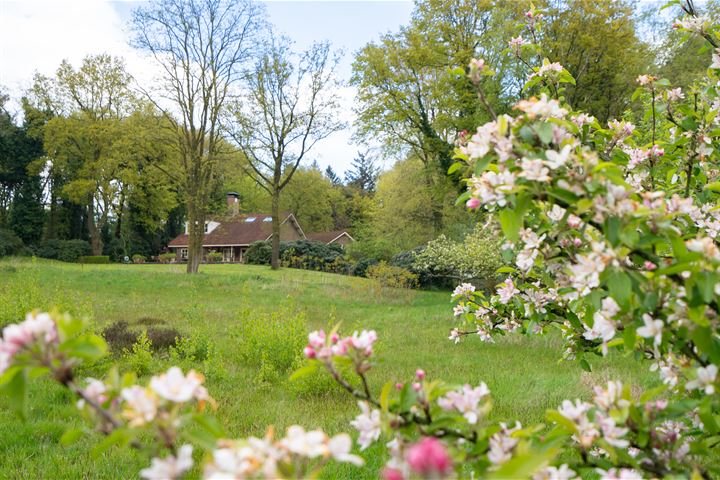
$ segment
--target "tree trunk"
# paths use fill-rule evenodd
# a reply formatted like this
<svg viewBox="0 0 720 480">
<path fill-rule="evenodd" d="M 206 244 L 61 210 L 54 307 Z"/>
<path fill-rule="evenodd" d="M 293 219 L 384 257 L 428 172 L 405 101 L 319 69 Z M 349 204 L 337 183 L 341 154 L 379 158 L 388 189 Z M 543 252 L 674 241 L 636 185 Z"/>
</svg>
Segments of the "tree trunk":
<svg viewBox="0 0 720 480">
<path fill-rule="evenodd" d="M 103 244 L 102 242 L 101 233 L 95 221 L 94 201 L 92 198 L 87 207 L 87 227 L 90 238 L 91 250 L 93 256 L 97 256 L 102 255 Z"/>
<path fill-rule="evenodd" d="M 280 232 L 279 211 L 279 197 L 280 193 L 278 189 L 274 189 L 272 196 L 272 208 L 271 212 L 272 220 L 272 235 L 271 242 L 272 246 L 271 259 L 271 268 L 275 270 L 279 269 Z"/>
<path fill-rule="evenodd" d="M 197 207 L 197 203 L 191 199 L 188 200 L 188 248 L 187 273 L 192 274 L 198 273 L 199 265 L 202 259 L 205 219 L 201 209 Z"/>
</svg>

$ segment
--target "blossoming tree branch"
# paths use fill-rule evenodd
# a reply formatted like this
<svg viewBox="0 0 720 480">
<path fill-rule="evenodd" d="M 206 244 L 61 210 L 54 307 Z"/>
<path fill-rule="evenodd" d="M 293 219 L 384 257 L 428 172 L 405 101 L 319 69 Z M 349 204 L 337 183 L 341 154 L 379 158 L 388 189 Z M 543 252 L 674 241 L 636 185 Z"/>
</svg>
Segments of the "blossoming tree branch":
<svg viewBox="0 0 720 480">
<path fill-rule="evenodd" d="M 456 343 L 471 337 L 487 343 L 510 333 L 536 335 L 558 330 L 565 343 L 561 356 L 591 370 L 593 358 L 615 349 L 643 359 L 661 378 L 662 386 L 635 396 L 628 386 L 615 381 L 596 387 L 591 401 L 568 399 L 549 412 L 543 426 L 488 421 L 493 401 L 487 385 L 450 385 L 430 378 L 419 368 L 413 379 L 387 381 L 378 392 L 370 388 L 378 334 L 365 330 L 345 337 L 338 331 L 310 333 L 304 353 L 309 363 L 294 374 L 296 378 L 322 368 L 358 402 L 360 412 L 352 421 L 360 451 L 379 441 L 386 446 L 388 460 L 382 474 L 386 479 L 461 477 L 558 479 L 585 478 L 713 478 L 720 474 L 716 449 L 720 442 L 718 376 L 720 341 L 718 330 L 720 287 L 718 140 L 720 136 L 720 51 L 715 52 L 705 80 L 687 92 L 649 74 L 638 76 L 635 96 L 648 110 L 639 128 L 623 118 L 603 124 L 564 103 L 564 86 L 575 81 L 569 71 L 540 55 L 537 38 L 543 14 L 534 8 L 525 14 L 527 33 L 510 40 L 508 52 L 528 69 L 527 97 L 515 104 L 514 115 L 496 115 L 485 99 L 481 78 L 494 73 L 481 58 L 456 72 L 474 83 L 492 121 L 458 137 L 455 162 L 450 171 L 465 173 L 467 190 L 458 201 L 471 209 L 483 209 L 499 223 L 506 240 L 503 250 L 505 279 L 491 295 L 464 283 L 452 293 L 456 323 L 448 338 Z M 212 411 L 222 412 L 203 385 L 203 376 L 174 367 L 140 386 L 135 378 L 112 369 L 104 379 L 76 379 L 76 368 L 105 354 L 105 341 L 86 330 L 82 322 L 61 315 L 32 312 L 24 322 L 6 327 L 0 345 L 0 384 L 18 411 L 24 412 L 26 383 L 39 375 L 49 375 L 77 395 L 77 406 L 92 427 L 105 435 L 93 453 L 117 446 L 147 451 L 148 467 L 139 473 L 145 478 L 181 478 L 200 460 L 205 478 L 298 478 L 317 475 L 329 461 L 362 464 L 347 433 L 334 436 L 294 425 L 279 439 L 270 428 L 265 437 L 230 440 Z M 700 35 L 714 50 L 720 41 L 718 28 L 696 14 L 692 1 L 676 2 L 686 14 L 673 27 L 690 35 Z M 70 429 L 62 439 L 66 444 L 84 433 Z"/>
</svg>

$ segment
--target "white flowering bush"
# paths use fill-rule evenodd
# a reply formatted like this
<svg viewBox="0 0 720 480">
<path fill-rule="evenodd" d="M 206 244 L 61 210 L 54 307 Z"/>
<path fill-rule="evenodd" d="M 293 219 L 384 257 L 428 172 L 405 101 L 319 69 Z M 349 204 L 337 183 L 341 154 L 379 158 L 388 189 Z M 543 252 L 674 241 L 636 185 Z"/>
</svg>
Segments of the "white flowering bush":
<svg viewBox="0 0 720 480">
<path fill-rule="evenodd" d="M 489 421 L 493 398 L 486 385 L 452 385 L 429 379 L 421 368 L 406 382 L 389 381 L 376 393 L 367 378 L 373 370 L 376 332 L 364 330 L 345 337 L 338 332 L 312 331 L 303 352 L 309 363 L 294 374 L 295 378 L 322 369 L 359 402 L 359 413 L 349 424 L 357 430 L 360 451 L 379 441 L 386 445 L 389 459 L 383 472 L 385 479 L 462 477 L 558 479 L 589 478 L 716 478 L 720 473 L 716 448 L 720 444 L 718 370 L 720 363 L 720 252 L 717 241 L 720 230 L 720 193 L 718 139 L 720 135 L 720 49 L 715 53 L 705 82 L 687 93 L 649 74 L 639 76 L 636 97 L 648 105 L 644 132 L 623 118 L 601 124 L 583 112 L 574 112 L 563 101 L 563 86 L 575 80 L 562 66 L 547 59 L 533 63 L 542 13 L 533 8 L 526 15 L 529 39 L 512 38 L 508 50 L 528 67 L 527 98 L 518 102 L 512 115 L 496 116 L 488 105 L 493 120 L 458 138 L 454 171 L 466 172 L 467 191 L 460 199 L 470 209 L 483 209 L 498 220 L 506 240 L 502 252 L 507 264 L 497 271 L 505 277 L 490 295 L 465 282 L 453 291 L 455 326 L 448 337 L 456 343 L 468 337 L 491 343 L 499 334 L 539 335 L 557 330 L 566 342 L 561 356 L 591 370 L 592 358 L 616 349 L 645 359 L 662 380 L 662 386 L 634 396 L 629 387 L 613 380 L 595 389 L 591 400 L 569 399 L 548 412 L 543 426 Z M 105 379 L 76 380 L 73 372 L 82 362 L 99 358 L 106 349 L 104 342 L 68 317 L 34 312 L 23 323 L 6 326 L 0 344 L 0 385 L 21 412 L 27 380 L 46 373 L 78 395 L 78 407 L 106 437 L 97 451 L 117 445 L 149 450 L 152 458 L 141 474 L 144 478 L 178 478 L 193 468 L 193 449 L 206 450 L 203 473 L 206 478 L 313 477 L 330 461 L 362 464 L 347 434 L 333 436 L 294 425 L 278 440 L 271 428 L 265 437 L 230 440 L 207 410 L 216 407 L 199 374 L 174 367 L 143 385 L 112 370 Z M 673 27 L 704 38 L 716 50 L 720 34 L 708 20 L 696 16 L 692 2 L 674 2 L 688 14 Z M 493 71 L 481 60 L 472 60 L 467 74 L 476 85 Z M 65 442 L 83 433 L 69 431 Z M 486 104 L 481 88 L 478 100 Z"/>
</svg>

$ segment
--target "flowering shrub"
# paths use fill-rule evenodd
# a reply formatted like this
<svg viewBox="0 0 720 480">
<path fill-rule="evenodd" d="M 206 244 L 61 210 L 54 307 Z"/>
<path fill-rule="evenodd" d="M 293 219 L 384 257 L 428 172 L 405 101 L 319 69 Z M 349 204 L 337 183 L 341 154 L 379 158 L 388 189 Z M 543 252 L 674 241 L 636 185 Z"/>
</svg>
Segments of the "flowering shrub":
<svg viewBox="0 0 720 480">
<path fill-rule="evenodd" d="M 535 335 L 557 329 L 565 341 L 564 357 L 591 369 L 591 358 L 616 348 L 646 359 L 662 380 L 661 387 L 636 395 L 618 381 L 595 387 L 592 401 L 566 400 L 546 414 L 546 426 L 490 422 L 492 399 L 487 385 L 450 385 L 428 378 L 422 369 L 405 382 L 390 381 L 373 393 L 367 378 L 373 367 L 377 332 L 364 330 L 345 337 L 338 332 L 312 331 L 303 352 L 309 362 L 294 374 L 296 378 L 324 369 L 340 387 L 358 399 L 360 412 L 353 421 L 361 451 L 378 441 L 386 444 L 390 457 L 384 471 L 385 479 L 438 478 L 458 474 L 469 477 L 554 479 L 587 478 L 714 478 L 720 474 L 717 458 L 720 405 L 718 394 L 720 266 L 717 149 L 720 132 L 720 50 L 715 51 L 706 82 L 686 93 L 651 75 L 640 75 L 636 97 L 648 103 L 647 132 L 641 133 L 628 120 L 613 120 L 604 125 L 562 103 L 563 85 L 575 82 L 568 71 L 546 58 L 535 67 L 525 51 L 535 51 L 542 13 L 533 8 L 525 14 L 530 39 L 512 38 L 509 51 L 529 67 L 526 90 L 535 94 L 515 105 L 516 116 L 490 114 L 493 120 L 458 138 L 456 171 L 467 172 L 467 191 L 461 199 L 471 209 L 484 209 L 496 217 L 504 234 L 503 258 L 509 263 L 498 271 L 507 277 L 488 295 L 463 282 L 452 294 L 457 322 L 449 337 L 456 342 L 471 335 L 488 342 L 512 332 Z M 181 434 L 193 423 L 197 445 L 210 452 L 204 471 L 206 478 L 312 477 L 330 460 L 359 464 L 347 435 L 331 436 L 294 426 L 278 441 L 270 430 L 264 439 L 226 440 L 221 427 L 205 410 L 215 403 L 202 385 L 203 376 L 174 367 L 142 386 L 113 372 L 104 380 L 88 379 L 82 388 L 73 377 L 74 366 L 103 355 L 105 343 L 68 317 L 33 313 L 21 324 L 6 326 L 0 346 L 0 383 L 21 412 L 26 379 L 46 372 L 80 397 L 79 407 L 109 436 L 96 450 L 118 444 L 144 448 L 141 438 L 159 451 L 141 474 L 146 478 L 176 478 L 192 466 L 192 447 Z M 674 28 L 701 36 L 715 49 L 719 46 L 720 34 L 710 22 L 696 15 L 692 2 L 676 2 L 687 14 Z M 483 60 L 472 60 L 467 76 L 476 84 L 492 72 Z M 486 104 L 481 88 L 478 99 Z"/>
<path fill-rule="evenodd" d="M 366 274 L 367 278 L 377 281 L 382 287 L 411 289 L 418 287 L 418 275 L 404 268 L 390 265 L 383 261 L 376 265 L 372 265 L 367 268 Z"/>
<path fill-rule="evenodd" d="M 500 242 L 496 239 L 501 235 L 491 223 L 484 225 L 478 225 L 475 230 L 466 236 L 463 242 L 456 242 L 448 239 L 443 235 L 429 242 L 422 251 L 415 255 L 413 266 L 413 270 L 426 276 L 450 279 L 454 282 L 461 281 L 473 281 L 480 286 L 492 286 L 495 282 L 496 272 L 502 265 L 502 260 L 500 256 Z"/>
</svg>

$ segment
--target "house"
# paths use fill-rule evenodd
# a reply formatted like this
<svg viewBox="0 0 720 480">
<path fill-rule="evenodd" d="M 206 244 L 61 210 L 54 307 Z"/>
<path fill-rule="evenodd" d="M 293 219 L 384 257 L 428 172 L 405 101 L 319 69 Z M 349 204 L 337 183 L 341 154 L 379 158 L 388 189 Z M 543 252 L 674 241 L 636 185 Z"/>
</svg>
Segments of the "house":
<svg viewBox="0 0 720 480">
<path fill-rule="evenodd" d="M 335 230 L 337 231 L 325 232 L 309 233 L 307 236 L 308 239 L 319 241 L 329 245 L 332 244 L 338 244 L 344 247 L 346 245 L 355 241 L 355 239 L 345 230 Z"/>
<path fill-rule="evenodd" d="M 224 218 L 217 218 L 207 221 L 205 227 L 205 235 L 203 243 L 203 259 L 212 252 L 222 253 L 222 262 L 243 262 L 246 249 L 254 242 L 269 240 L 272 235 L 272 217 L 267 214 L 239 214 L 238 194 L 230 191 L 227 195 L 228 213 Z M 290 241 L 308 238 L 292 213 L 281 213 L 280 237 L 281 241 Z M 174 239 L 168 244 L 168 248 L 176 254 L 177 261 L 182 262 L 188 259 L 188 228 L 186 223 L 185 232 Z"/>
</svg>

